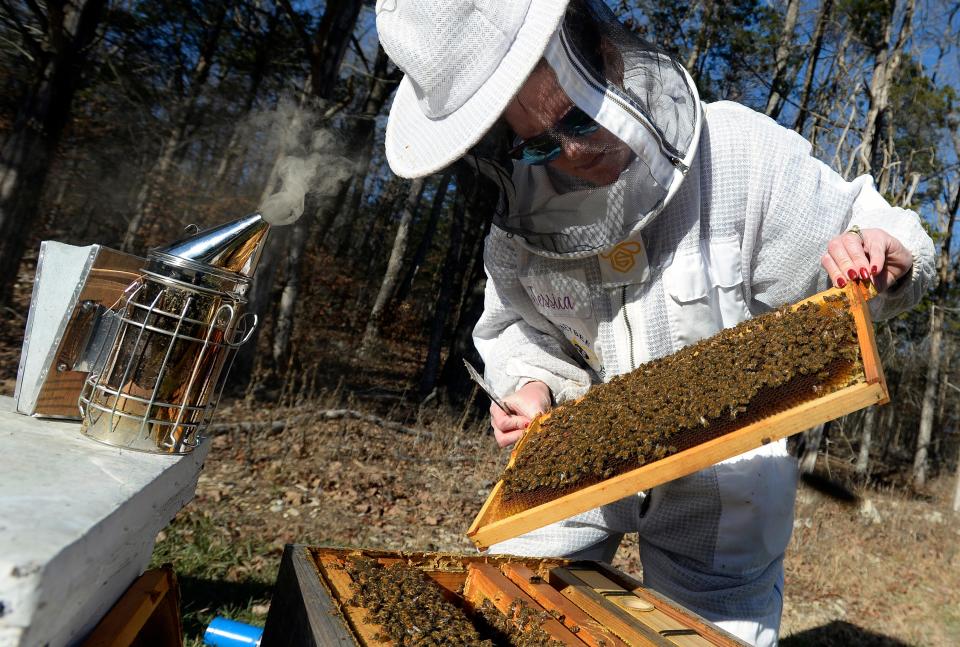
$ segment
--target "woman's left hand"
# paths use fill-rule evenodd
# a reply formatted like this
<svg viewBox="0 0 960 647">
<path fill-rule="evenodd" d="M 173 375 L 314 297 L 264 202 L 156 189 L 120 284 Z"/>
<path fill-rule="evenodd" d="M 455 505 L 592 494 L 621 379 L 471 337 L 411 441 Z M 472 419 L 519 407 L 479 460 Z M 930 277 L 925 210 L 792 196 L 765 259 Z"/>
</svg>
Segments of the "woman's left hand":
<svg viewBox="0 0 960 647">
<path fill-rule="evenodd" d="M 872 280 L 876 286 L 878 291 L 883 292 L 911 269 L 913 261 L 912 253 L 903 246 L 900 241 L 881 229 L 862 229 L 859 236 L 854 232 L 849 231 L 835 237 L 828 243 L 827 252 L 821 257 L 821 262 L 836 287 L 842 287 L 848 282 L 855 279 Z"/>
</svg>

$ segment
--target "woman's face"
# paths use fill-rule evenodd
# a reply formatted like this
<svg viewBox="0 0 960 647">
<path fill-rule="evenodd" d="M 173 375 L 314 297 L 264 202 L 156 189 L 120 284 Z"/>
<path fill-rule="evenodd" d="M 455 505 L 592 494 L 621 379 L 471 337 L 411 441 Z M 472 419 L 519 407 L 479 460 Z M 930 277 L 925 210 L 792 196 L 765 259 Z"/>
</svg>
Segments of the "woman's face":
<svg viewBox="0 0 960 647">
<path fill-rule="evenodd" d="M 560 87 L 555 74 L 548 64 L 541 60 L 504 112 L 504 118 L 518 137 L 525 140 L 544 133 L 560 120 L 574 104 Z M 595 133 L 580 137 L 562 137 L 561 155 L 548 165 L 565 174 L 576 177 L 601 186 L 614 183 L 633 158 L 632 150 L 621 140 L 601 126 Z"/>
</svg>

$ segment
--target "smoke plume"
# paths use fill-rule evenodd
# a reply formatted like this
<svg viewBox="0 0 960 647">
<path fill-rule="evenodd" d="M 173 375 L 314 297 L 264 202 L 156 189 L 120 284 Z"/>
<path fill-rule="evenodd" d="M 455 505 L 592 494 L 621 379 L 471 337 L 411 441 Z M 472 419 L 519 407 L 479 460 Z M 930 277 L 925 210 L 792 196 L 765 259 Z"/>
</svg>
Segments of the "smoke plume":
<svg viewBox="0 0 960 647">
<path fill-rule="evenodd" d="M 270 129 L 270 142 L 276 150 L 276 159 L 259 208 L 265 220 L 274 226 L 292 224 L 304 214 L 306 194 L 311 193 L 321 200 L 334 197 L 352 174 L 352 162 L 340 154 L 342 146 L 333 131 L 327 128 L 315 127 L 317 120 L 314 114 L 289 102 L 281 102 L 275 111 L 261 114 L 259 118 L 265 122 L 260 126 Z M 323 175 L 317 174 L 323 167 Z"/>
</svg>

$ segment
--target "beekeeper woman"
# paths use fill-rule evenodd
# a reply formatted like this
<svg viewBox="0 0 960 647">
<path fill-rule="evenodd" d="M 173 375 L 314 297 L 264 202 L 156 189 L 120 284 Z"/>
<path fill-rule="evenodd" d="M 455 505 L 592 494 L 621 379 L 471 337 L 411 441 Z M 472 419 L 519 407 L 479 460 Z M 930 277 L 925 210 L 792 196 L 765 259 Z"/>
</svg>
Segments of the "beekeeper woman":
<svg viewBox="0 0 960 647">
<path fill-rule="evenodd" d="M 512 173 L 481 159 L 476 163 L 501 182 L 503 198 L 486 243 L 486 308 L 473 333 L 490 381 L 520 415 L 492 411 L 492 424 L 501 447 L 515 443 L 532 417 L 557 402 L 580 396 L 591 386 L 763 312 L 855 278 L 875 281 L 884 294 L 870 302 L 875 317 L 890 316 L 915 304 L 933 279 L 933 248 L 914 213 L 887 205 L 866 175 L 848 182 L 810 155 L 811 146 L 797 134 L 734 102 L 701 103 L 691 79 L 680 65 L 624 28 L 601 0 L 455 0 L 379 0 L 376 22 L 383 47 L 406 74 L 397 91 L 386 128 L 386 156 L 394 172 L 408 178 L 435 173 L 464 155 L 501 118 L 515 134 Z M 568 555 L 610 560 L 624 532 L 638 532 L 644 582 L 752 644 L 776 644 L 782 605 L 783 557 L 792 527 L 796 467 L 781 441 L 646 492 L 495 546 L 494 551 L 535 556 Z"/>
</svg>

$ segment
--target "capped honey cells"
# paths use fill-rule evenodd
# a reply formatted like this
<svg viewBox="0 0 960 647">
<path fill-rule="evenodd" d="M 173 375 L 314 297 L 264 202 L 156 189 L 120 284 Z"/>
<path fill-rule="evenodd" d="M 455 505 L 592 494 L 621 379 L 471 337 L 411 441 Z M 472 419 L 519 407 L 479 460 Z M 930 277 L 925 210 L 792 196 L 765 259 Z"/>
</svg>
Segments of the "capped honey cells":
<svg viewBox="0 0 960 647">
<path fill-rule="evenodd" d="M 505 504 L 558 496 L 642 466 L 711 439 L 772 414 L 843 387 L 863 376 L 854 322 L 846 295 L 826 297 L 822 303 L 805 303 L 796 308 L 784 307 L 740 324 L 591 389 L 582 400 L 559 405 L 543 420 L 539 431 L 524 440 L 502 478 Z"/>
</svg>

